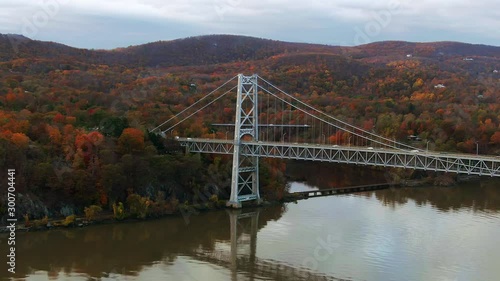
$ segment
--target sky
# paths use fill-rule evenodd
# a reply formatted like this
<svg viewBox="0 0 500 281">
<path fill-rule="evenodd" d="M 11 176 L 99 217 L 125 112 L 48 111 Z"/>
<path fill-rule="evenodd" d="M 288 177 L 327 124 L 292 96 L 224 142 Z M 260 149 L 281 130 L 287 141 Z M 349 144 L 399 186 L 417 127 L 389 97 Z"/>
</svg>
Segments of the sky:
<svg viewBox="0 0 500 281">
<path fill-rule="evenodd" d="M 0 33 L 20 34 L 33 39 L 57 42 L 76 47 L 94 49 L 109 49 L 163 40 L 168 40 L 208 34 L 236 34 L 284 41 L 349 46 L 387 40 L 401 40 L 414 42 L 453 41 L 500 46 L 500 11 L 497 0 L 422 0 L 418 1 L 400 0 L 267 0 L 257 1 L 229 0 L 25 0 L 0 0 Z"/>
</svg>

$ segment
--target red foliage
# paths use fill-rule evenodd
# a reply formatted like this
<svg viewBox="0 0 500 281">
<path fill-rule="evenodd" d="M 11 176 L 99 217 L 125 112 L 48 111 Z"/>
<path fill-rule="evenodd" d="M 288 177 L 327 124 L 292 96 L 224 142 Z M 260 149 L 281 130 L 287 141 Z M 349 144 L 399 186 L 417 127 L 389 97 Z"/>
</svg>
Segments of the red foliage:
<svg viewBox="0 0 500 281">
<path fill-rule="evenodd" d="M 65 121 L 65 116 L 59 113 L 54 117 L 54 122 L 59 123 L 64 123 Z"/>
<path fill-rule="evenodd" d="M 494 133 L 491 138 L 491 142 L 495 144 L 500 144 L 500 131 L 498 131 Z"/>
</svg>

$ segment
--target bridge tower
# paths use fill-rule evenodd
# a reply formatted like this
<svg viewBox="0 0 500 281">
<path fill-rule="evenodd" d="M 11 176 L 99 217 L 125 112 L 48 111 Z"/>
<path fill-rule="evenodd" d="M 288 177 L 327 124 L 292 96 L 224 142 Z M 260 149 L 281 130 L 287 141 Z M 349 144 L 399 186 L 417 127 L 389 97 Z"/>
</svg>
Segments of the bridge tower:
<svg viewBox="0 0 500 281">
<path fill-rule="evenodd" d="M 258 110 L 258 75 L 246 76 L 239 74 L 238 79 L 235 126 L 233 160 L 232 171 L 231 192 L 230 199 L 226 205 L 235 208 L 241 208 L 241 202 L 245 201 L 256 200 L 260 204 L 259 181 L 259 161 L 258 157 L 249 157 L 245 156 L 240 153 L 240 144 L 243 139 L 251 141 L 257 142 L 259 137 Z"/>
</svg>

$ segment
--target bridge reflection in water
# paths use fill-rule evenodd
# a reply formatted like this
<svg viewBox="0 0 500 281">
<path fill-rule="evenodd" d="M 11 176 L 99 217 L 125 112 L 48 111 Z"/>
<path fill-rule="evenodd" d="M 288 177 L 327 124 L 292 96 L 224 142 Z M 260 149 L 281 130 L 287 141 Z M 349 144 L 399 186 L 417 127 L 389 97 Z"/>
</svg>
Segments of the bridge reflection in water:
<svg viewBox="0 0 500 281">
<path fill-rule="evenodd" d="M 56 229 L 49 231 L 26 233 L 18 233 L 17 238 L 18 244 L 16 256 L 22 261 L 16 266 L 16 278 L 36 278 L 56 280 L 72 280 L 91 279 L 95 280 L 132 278 L 142 280 L 144 275 L 148 275 L 157 270 L 154 277 L 180 280 L 220 280 L 220 278 L 203 275 L 203 279 L 198 279 L 197 273 L 213 270 L 215 264 L 215 274 L 221 274 L 229 280 L 340 280 L 312 272 L 307 269 L 269 259 L 261 259 L 257 257 L 257 233 L 266 226 L 268 222 L 278 220 L 286 210 L 284 206 L 274 206 L 249 211 L 245 210 L 218 211 L 203 213 L 190 217 L 188 224 L 181 216 L 157 220 L 119 224 L 99 225 L 75 229 Z M 199 267 L 186 269 L 184 265 L 191 266 L 196 263 Z M 4 243 L 7 236 L 0 236 L 0 243 Z M 0 257 L 0 262 L 6 262 L 4 257 Z"/>
<path fill-rule="evenodd" d="M 364 280 L 399 280 L 402 275 L 407 280 L 494 280 L 500 273 L 495 263 L 499 258 L 498 238 L 500 233 L 499 225 L 500 197 L 498 181 L 493 180 L 456 186 L 452 188 L 402 188 L 306 200 L 293 204 L 261 208 L 256 210 L 214 211 L 191 216 L 188 223 L 181 217 L 131 223 L 100 225 L 76 229 L 58 229 L 49 231 L 17 234 L 16 252 L 19 262 L 16 267 L 16 278 L 35 280 L 211 280 L 336 280 L 331 276 Z M 317 273 L 301 267 L 304 261 L 313 255 L 316 238 L 331 234 L 340 245 L 327 262 L 320 262 Z M 5 243 L 7 236 L 0 234 L 0 244 Z M 7 277 L 6 272 L 0 272 L 0 279 Z M 422 245 L 431 245 L 423 252 Z M 7 262 L 2 254 L 0 263 Z"/>
<path fill-rule="evenodd" d="M 243 212 L 240 210 L 227 211 L 230 221 L 231 244 L 230 251 L 218 250 L 211 252 L 197 252 L 194 258 L 231 269 L 231 281 L 239 280 L 238 275 L 242 268 L 249 280 L 261 279 L 270 280 L 342 280 L 321 274 L 314 273 L 307 269 L 272 260 L 264 259 L 260 259 L 256 257 L 257 237 L 260 209 L 250 212 Z M 244 250 L 245 246 L 248 248 L 246 254 L 239 253 L 239 250 Z"/>
</svg>

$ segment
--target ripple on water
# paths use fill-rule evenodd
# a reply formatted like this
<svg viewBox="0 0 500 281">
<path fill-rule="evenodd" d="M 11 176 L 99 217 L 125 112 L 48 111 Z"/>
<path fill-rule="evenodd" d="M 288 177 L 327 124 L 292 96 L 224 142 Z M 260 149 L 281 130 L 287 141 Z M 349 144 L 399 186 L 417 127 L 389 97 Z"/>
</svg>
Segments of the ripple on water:
<svg viewBox="0 0 500 281">
<path fill-rule="evenodd" d="M 435 189 L 431 188 L 386 190 L 355 195 L 331 196 L 300 201 L 296 204 L 287 204 L 285 208 L 264 208 L 256 211 L 257 217 L 238 220 L 236 241 L 230 227 L 230 215 L 236 212 L 213 212 L 192 216 L 190 224 L 186 225 L 182 218 L 171 218 L 137 224 L 122 224 L 25 234 L 18 237 L 23 243 L 16 254 L 28 268 L 18 268 L 30 280 L 48 280 L 49 272 L 52 280 L 102 279 L 107 280 L 270 280 L 304 280 L 299 277 L 291 277 L 288 270 L 295 268 L 302 274 L 311 272 L 319 276 L 357 280 L 497 280 L 500 275 L 500 205 L 495 198 L 500 198 L 500 188 L 489 188 L 487 193 L 481 187 L 473 188 Z M 236 269 L 234 265 L 231 246 L 236 244 Z M 253 236 L 249 230 L 256 225 L 257 236 Z M 254 274 L 257 267 L 263 276 Z"/>
</svg>

